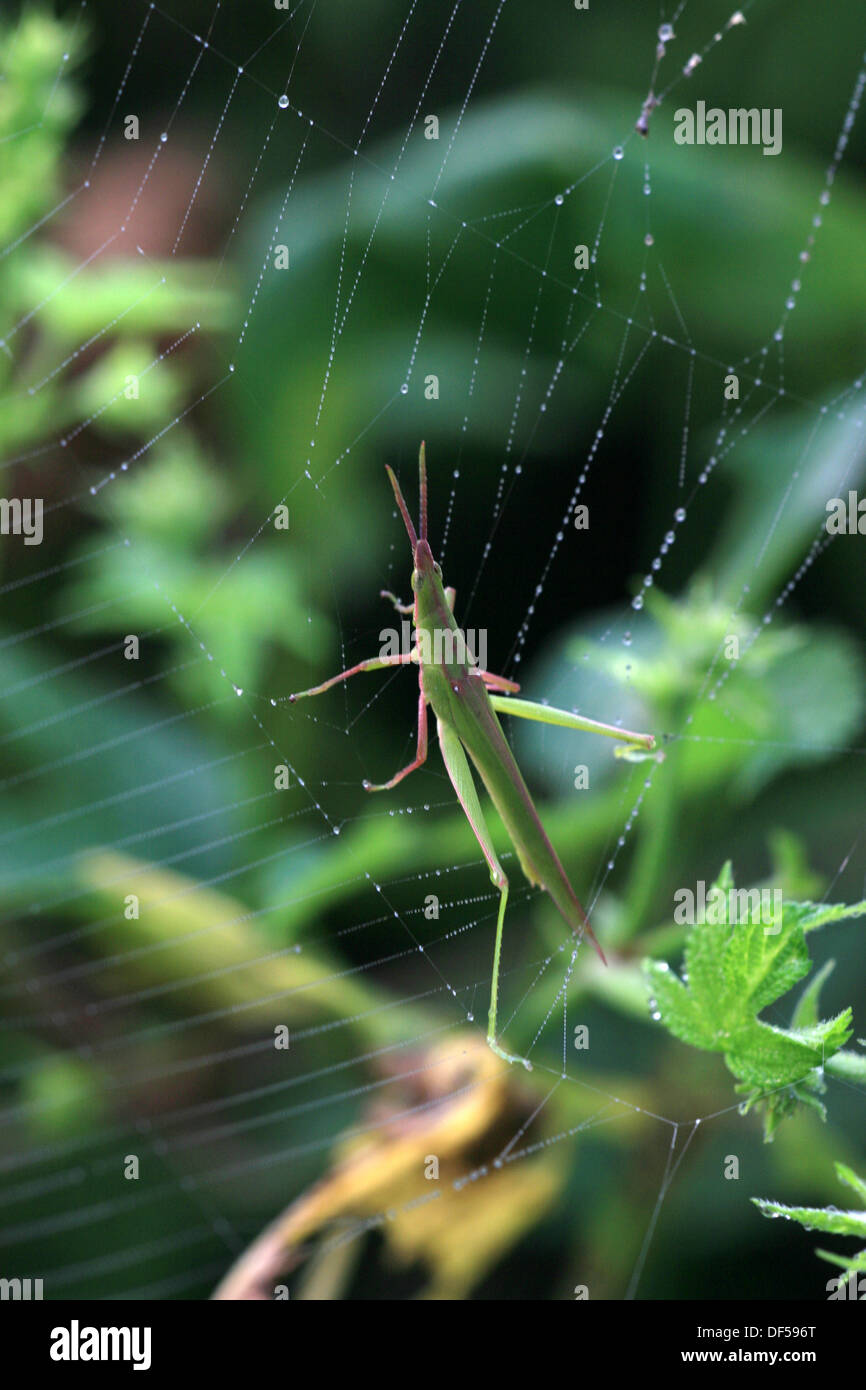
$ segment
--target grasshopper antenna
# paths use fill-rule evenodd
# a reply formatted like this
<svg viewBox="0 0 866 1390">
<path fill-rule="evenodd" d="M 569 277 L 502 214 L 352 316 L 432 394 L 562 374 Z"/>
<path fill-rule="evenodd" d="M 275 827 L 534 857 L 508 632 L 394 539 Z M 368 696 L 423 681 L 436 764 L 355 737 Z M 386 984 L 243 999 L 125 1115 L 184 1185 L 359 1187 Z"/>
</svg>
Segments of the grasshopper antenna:
<svg viewBox="0 0 866 1390">
<path fill-rule="evenodd" d="M 414 551 L 418 543 L 418 538 L 397 480 L 389 465 L 384 465 L 394 492 L 396 500 Z"/>
<path fill-rule="evenodd" d="M 420 509 L 420 539 L 426 541 L 428 537 L 427 526 L 427 481 L 426 464 L 425 443 L 422 439 L 419 452 Z"/>
</svg>

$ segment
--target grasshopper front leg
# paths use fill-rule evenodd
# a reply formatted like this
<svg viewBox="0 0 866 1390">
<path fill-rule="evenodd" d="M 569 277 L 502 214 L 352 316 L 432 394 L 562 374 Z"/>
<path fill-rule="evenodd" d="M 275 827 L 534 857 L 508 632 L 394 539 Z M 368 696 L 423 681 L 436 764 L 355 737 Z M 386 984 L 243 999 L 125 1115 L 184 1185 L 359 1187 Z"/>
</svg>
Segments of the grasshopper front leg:
<svg viewBox="0 0 866 1390">
<path fill-rule="evenodd" d="M 426 699 L 422 688 L 419 696 L 417 742 L 416 755 L 415 759 L 384 784 L 373 784 L 365 779 L 362 785 L 366 791 L 379 791 L 390 790 L 412 772 L 422 765 L 426 760 L 428 748 L 427 705 Z"/>
<path fill-rule="evenodd" d="M 339 682 L 347 679 L 359 673 L 408 664 L 413 659 L 411 654 L 400 654 L 383 657 L 371 658 L 361 662 L 352 667 L 345 670 L 319 685 L 297 693 L 290 694 L 288 698 L 290 703 L 294 703 L 299 699 L 320 694 L 327 690 Z"/>
<path fill-rule="evenodd" d="M 405 603 L 399 599 L 390 591 L 384 589 L 380 591 L 380 597 L 388 599 L 396 610 L 403 615 L 413 615 L 415 606 L 411 603 Z"/>
<path fill-rule="evenodd" d="M 472 666 L 469 671 L 470 675 L 482 680 L 487 691 L 508 691 L 512 693 L 520 692 L 520 685 L 516 682 L 502 676 Z"/>
</svg>

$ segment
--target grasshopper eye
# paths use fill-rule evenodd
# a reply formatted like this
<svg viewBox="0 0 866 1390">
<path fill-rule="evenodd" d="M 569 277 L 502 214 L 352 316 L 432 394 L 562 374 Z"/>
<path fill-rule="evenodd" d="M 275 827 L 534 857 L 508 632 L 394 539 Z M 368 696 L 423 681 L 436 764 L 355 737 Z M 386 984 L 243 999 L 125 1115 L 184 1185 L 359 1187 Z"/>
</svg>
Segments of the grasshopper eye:
<svg viewBox="0 0 866 1390">
<path fill-rule="evenodd" d="M 413 570 L 411 578 L 411 584 L 412 590 L 417 592 L 421 584 L 421 576 L 417 570 Z"/>
<path fill-rule="evenodd" d="M 434 562 L 433 569 L 437 576 L 441 578 L 442 576 L 442 571 L 441 567 L 438 563 Z"/>
</svg>

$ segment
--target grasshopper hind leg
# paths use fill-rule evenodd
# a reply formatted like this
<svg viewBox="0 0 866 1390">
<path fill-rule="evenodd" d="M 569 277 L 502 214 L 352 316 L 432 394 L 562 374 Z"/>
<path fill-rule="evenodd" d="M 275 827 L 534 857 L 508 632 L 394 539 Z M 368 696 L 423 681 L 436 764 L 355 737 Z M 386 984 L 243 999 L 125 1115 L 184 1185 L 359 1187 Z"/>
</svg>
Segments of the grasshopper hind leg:
<svg viewBox="0 0 866 1390">
<path fill-rule="evenodd" d="M 487 1043 L 497 1055 L 509 1063 L 520 1063 L 528 1070 L 532 1070 L 532 1064 L 528 1059 L 511 1054 L 501 1047 L 497 1039 L 497 1020 L 501 950 L 505 912 L 508 896 L 508 879 L 498 859 L 483 815 L 470 768 L 458 736 L 450 725 L 439 719 L 437 725 L 440 748 L 449 777 L 490 869 L 491 880 L 500 893 L 497 921 L 488 1023 Z"/>
</svg>

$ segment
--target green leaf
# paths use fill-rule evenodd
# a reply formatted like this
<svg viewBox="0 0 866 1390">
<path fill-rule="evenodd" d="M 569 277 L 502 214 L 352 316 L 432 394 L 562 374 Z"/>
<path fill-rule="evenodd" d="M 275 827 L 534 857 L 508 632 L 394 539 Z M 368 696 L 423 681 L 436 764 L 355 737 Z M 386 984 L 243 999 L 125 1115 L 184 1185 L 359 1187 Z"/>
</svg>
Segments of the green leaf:
<svg viewBox="0 0 866 1390">
<path fill-rule="evenodd" d="M 770 1218 L 782 1217 L 800 1223 L 807 1230 L 818 1230 L 838 1235 L 863 1237 L 866 1233 L 866 1211 L 840 1210 L 834 1206 L 819 1208 L 790 1206 L 770 1200 L 752 1197 L 752 1201 L 764 1215 Z M 851 1255 L 843 1255 L 817 1248 L 816 1253 L 820 1258 L 845 1270 L 850 1274 L 866 1270 L 866 1248 Z M 835 1167 L 838 1178 L 856 1191 L 860 1197 L 866 1199 L 866 1182 L 844 1164 L 836 1162 Z M 840 1280 L 843 1289 L 849 1281 Z M 837 1293 L 834 1297 L 844 1296 Z"/>
<path fill-rule="evenodd" d="M 836 1210 L 832 1208 L 794 1207 L 765 1199 L 751 1198 L 753 1202 L 765 1216 L 772 1218 L 779 1217 L 798 1222 L 807 1230 L 816 1230 L 839 1235 L 866 1236 L 866 1212 Z"/>
<path fill-rule="evenodd" d="M 725 980 L 727 988 L 724 998 L 726 1025 L 734 1017 L 755 1014 L 785 993 L 809 971 L 809 957 L 802 932 L 783 910 L 782 921 L 769 929 L 759 921 L 707 929 L 723 941 Z M 708 990 L 712 988 L 713 981 L 709 976 L 705 983 Z"/>
<path fill-rule="evenodd" d="M 837 1176 L 857 1193 L 858 1196 L 866 1202 L 866 1182 L 862 1179 L 843 1163 L 837 1162 L 835 1165 Z"/>
<path fill-rule="evenodd" d="M 834 965 L 830 961 L 815 977 L 798 1002 L 790 1029 L 763 1021 L 757 1016 L 809 973 L 810 963 L 805 932 L 859 913 L 866 905 L 823 905 L 774 902 L 773 917 L 768 916 L 759 890 L 736 890 L 730 863 L 725 863 L 707 897 L 704 919 L 690 928 L 686 944 L 682 979 L 663 961 L 645 960 L 644 971 L 651 997 L 651 1011 L 675 1037 L 700 1049 L 721 1052 L 745 1099 L 741 1108 L 744 1114 L 759 1103 L 764 1111 L 766 1139 L 771 1139 L 779 1121 L 805 1102 L 825 1114 L 818 1096 L 824 1091 L 823 1068 L 837 1055 L 852 1034 L 852 1010 L 821 1021 L 818 1012 L 819 991 Z M 837 1070 L 860 1078 L 860 1055 L 846 1052 Z M 866 1078 L 866 1057 L 861 1068 Z"/>
<path fill-rule="evenodd" d="M 765 1142 L 772 1142 L 775 1132 L 782 1120 L 796 1112 L 800 1105 L 805 1105 L 817 1111 L 822 1121 L 826 1121 L 826 1108 L 815 1093 L 821 1093 L 826 1089 L 819 1071 L 815 1071 L 805 1081 L 769 1090 L 761 1087 L 753 1089 L 740 1108 L 740 1113 L 745 1114 L 751 1109 L 760 1105 L 763 1112 Z M 749 1089 L 746 1082 L 735 1088 L 739 1091 Z"/>
<path fill-rule="evenodd" d="M 821 1258 L 851 1272 L 866 1270 L 866 1250 L 861 1251 L 851 1257 L 842 1256 L 817 1248 L 815 1253 Z"/>
<path fill-rule="evenodd" d="M 786 1030 L 757 1021 L 742 1029 L 725 1055 L 725 1061 L 732 1073 L 743 1081 L 767 1090 L 800 1081 L 805 1081 L 810 1071 L 823 1065 L 825 1056 L 838 1050 L 850 1035 L 851 1009 L 810 1029 Z"/>
<path fill-rule="evenodd" d="M 683 1041 L 705 1049 L 713 1049 L 716 1041 L 715 1029 L 705 1018 L 700 1006 L 693 994 L 665 962 L 646 961 L 645 969 L 652 993 L 651 1008 L 654 1015 L 658 1014 L 670 1032 Z"/>
<path fill-rule="evenodd" d="M 792 1017 L 792 1026 L 797 1027 L 805 1027 L 818 1022 L 818 1003 L 821 988 L 835 967 L 835 960 L 829 959 L 811 980 L 801 995 Z"/>
<path fill-rule="evenodd" d="M 838 904 L 793 903 L 788 905 L 791 911 L 795 912 L 805 933 L 835 922 L 866 916 L 866 899 L 854 905 Z"/>
<path fill-rule="evenodd" d="M 823 1230 L 835 1236 L 866 1236 L 866 1211 L 841 1211 L 836 1207 L 787 1207 L 781 1202 L 768 1201 L 762 1197 L 751 1197 L 762 1216 L 784 1216 L 785 1220 L 795 1220 L 807 1230 Z M 852 1275 L 866 1269 L 866 1250 L 860 1250 L 852 1255 L 838 1255 L 829 1250 L 816 1250 L 815 1255 L 833 1265 L 837 1265 Z M 859 1197 L 866 1198 L 866 1182 L 844 1163 L 836 1163 L 835 1172 L 842 1183 L 847 1183 Z M 847 1289 L 849 1280 L 840 1279 L 842 1289 Z M 844 1297 L 844 1294 L 836 1293 L 832 1297 Z"/>
</svg>

